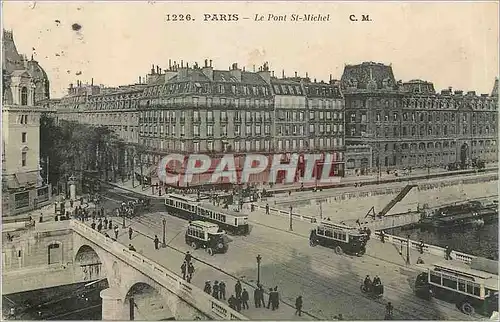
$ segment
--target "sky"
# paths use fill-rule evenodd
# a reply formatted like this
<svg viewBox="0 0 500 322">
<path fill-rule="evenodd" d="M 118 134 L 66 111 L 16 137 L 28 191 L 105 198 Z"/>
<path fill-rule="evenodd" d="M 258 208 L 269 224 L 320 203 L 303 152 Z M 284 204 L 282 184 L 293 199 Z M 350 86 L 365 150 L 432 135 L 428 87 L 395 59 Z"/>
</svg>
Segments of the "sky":
<svg viewBox="0 0 500 322">
<path fill-rule="evenodd" d="M 242 2 L 92 2 L 37 2 L 5 1 L 3 5 L 3 28 L 14 31 L 14 37 L 18 51 L 38 61 L 47 73 L 51 84 L 51 98 L 64 96 L 69 83 L 84 82 L 114 86 L 135 83 L 150 70 L 152 64 L 168 68 L 168 60 L 202 64 L 205 59 L 212 59 L 214 68 L 227 69 L 234 62 L 250 71 L 267 61 L 276 75 L 293 76 L 295 72 L 302 76 L 307 72 L 309 77 L 327 81 L 330 74 L 336 79 L 340 79 L 345 64 L 356 64 L 366 61 L 374 61 L 392 65 L 396 79 L 405 81 L 416 79 L 432 81 L 438 90 L 451 86 L 455 89 L 474 90 L 480 93 L 490 93 L 498 70 L 498 2 Z M 323 22 L 290 21 L 292 14 L 329 14 L 329 21 Z M 239 14 L 239 21 L 203 21 L 204 14 Z M 195 21 L 167 21 L 167 15 L 190 14 Z M 269 15 L 287 15 L 287 21 L 267 21 Z M 351 13 L 361 20 L 361 15 L 368 14 L 371 21 L 350 21 Z M 265 21 L 255 21 L 255 15 L 264 15 Z"/>
</svg>

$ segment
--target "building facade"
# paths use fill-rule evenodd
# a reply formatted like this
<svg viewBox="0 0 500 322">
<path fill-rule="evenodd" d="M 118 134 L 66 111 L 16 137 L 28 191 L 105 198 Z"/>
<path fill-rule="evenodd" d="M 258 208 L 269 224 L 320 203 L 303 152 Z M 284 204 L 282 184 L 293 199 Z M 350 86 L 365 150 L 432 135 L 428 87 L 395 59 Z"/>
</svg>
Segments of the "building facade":
<svg viewBox="0 0 500 322">
<path fill-rule="evenodd" d="M 346 105 L 346 145 L 365 145 L 371 148 L 372 157 L 361 156 L 362 162 L 355 157 L 348 157 L 347 163 L 350 167 L 396 169 L 426 167 L 445 167 L 453 162 L 463 166 L 470 165 L 476 160 L 482 160 L 486 162 L 496 162 L 498 158 L 498 127 L 497 122 L 498 106 L 497 81 L 491 95 L 486 94 L 478 95 L 472 91 L 466 93 L 450 88 L 437 93 L 432 83 L 420 80 L 414 80 L 404 83 L 395 79 L 391 66 L 371 62 L 367 62 L 357 65 L 346 65 L 342 76 L 341 83 Z"/>
<path fill-rule="evenodd" d="M 234 64 L 227 70 L 215 70 L 207 59 L 203 67 L 170 61 L 166 72 L 154 65 L 142 84 L 115 89 L 103 90 L 77 84 L 77 90 L 70 88 L 70 93 L 62 100 L 58 110 L 58 118 L 109 126 L 127 143 L 135 144 L 144 150 L 139 161 L 133 163 L 149 165 L 141 170 L 148 172 L 154 170 L 162 156 L 169 153 L 180 153 L 188 156 L 195 153 L 209 154 L 215 160 L 211 167 L 213 171 L 224 153 L 233 153 L 236 157 L 236 165 L 239 170 L 243 167 L 244 155 L 251 153 L 271 155 L 277 153 L 285 154 L 284 161 L 294 152 L 333 153 L 335 172 L 343 176 L 344 131 L 343 102 L 338 83 L 313 83 L 307 78 L 275 78 L 266 63 L 254 72 L 248 72 Z M 256 181 L 264 181 L 267 174 L 263 173 L 261 178 L 252 178 Z M 200 182 L 206 178 L 198 178 Z"/>
<path fill-rule="evenodd" d="M 37 102 L 48 98 L 48 81 L 42 68 L 33 60 L 29 61 L 18 53 L 14 41 L 12 32 L 3 30 L 3 54 L 2 58 L 3 78 L 2 131 L 2 212 L 4 216 L 20 213 L 31 210 L 50 202 L 50 187 L 40 178 L 40 116 L 43 110 Z"/>
</svg>

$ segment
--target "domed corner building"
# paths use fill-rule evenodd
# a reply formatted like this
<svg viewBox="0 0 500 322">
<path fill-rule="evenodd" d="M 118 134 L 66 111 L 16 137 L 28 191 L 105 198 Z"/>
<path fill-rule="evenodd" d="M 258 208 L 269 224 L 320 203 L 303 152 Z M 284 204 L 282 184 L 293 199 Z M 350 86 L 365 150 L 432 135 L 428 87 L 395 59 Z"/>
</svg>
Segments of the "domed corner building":
<svg viewBox="0 0 500 322">
<path fill-rule="evenodd" d="M 46 74 L 42 67 L 34 60 L 29 60 L 24 56 L 18 53 L 12 31 L 3 30 L 2 49 L 2 77 L 3 81 L 2 110 L 2 217 L 30 211 L 50 203 L 50 188 L 47 183 L 42 180 L 40 173 L 40 117 L 43 111 L 40 103 L 49 98 L 49 82 Z"/>
</svg>

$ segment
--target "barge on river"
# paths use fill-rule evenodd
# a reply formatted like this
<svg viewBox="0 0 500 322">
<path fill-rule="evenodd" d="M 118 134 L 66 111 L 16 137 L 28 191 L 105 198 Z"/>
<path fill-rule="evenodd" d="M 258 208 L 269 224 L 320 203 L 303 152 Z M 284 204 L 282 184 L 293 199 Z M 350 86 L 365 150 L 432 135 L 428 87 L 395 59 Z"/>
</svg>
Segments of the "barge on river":
<svg viewBox="0 0 500 322">
<path fill-rule="evenodd" d="M 480 202 L 476 201 L 469 202 L 457 205 L 453 205 L 439 208 L 433 214 L 428 217 L 424 218 L 419 221 L 420 225 L 425 227 L 446 228 L 472 226 L 481 226 L 486 223 L 490 223 L 498 220 L 498 205 L 495 203 L 484 205 Z"/>
</svg>

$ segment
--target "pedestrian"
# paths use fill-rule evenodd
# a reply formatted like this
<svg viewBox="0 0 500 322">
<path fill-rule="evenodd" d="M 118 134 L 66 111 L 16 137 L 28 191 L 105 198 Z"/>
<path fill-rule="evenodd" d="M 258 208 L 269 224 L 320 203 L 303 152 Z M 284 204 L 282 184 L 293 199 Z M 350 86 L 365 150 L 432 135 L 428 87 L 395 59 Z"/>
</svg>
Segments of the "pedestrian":
<svg viewBox="0 0 500 322">
<path fill-rule="evenodd" d="M 269 209 L 270 210 L 269 204 L 267 202 L 265 207 L 266 211 L 266 215 L 269 215 L 270 213 Z"/>
<path fill-rule="evenodd" d="M 276 285 L 273 292 L 274 296 L 273 303 L 271 303 L 275 305 L 274 306 L 273 310 L 279 308 L 279 293 L 277 289 L 277 287 Z"/>
<path fill-rule="evenodd" d="M 195 270 L 194 265 L 193 266 L 192 262 L 189 262 L 187 270 L 188 272 L 187 278 L 187 282 L 190 283 Z"/>
<path fill-rule="evenodd" d="M 102 228 L 102 222 L 99 222 L 99 223 L 97 227 L 98 232 L 101 232 Z"/>
<path fill-rule="evenodd" d="M 132 251 L 136 251 L 135 247 L 131 244 L 129 244 L 129 250 Z"/>
<path fill-rule="evenodd" d="M 272 300 L 273 300 L 274 295 L 273 294 L 273 289 L 271 288 L 269 288 L 269 296 L 267 305 L 267 309 L 270 309 Z"/>
<path fill-rule="evenodd" d="M 212 296 L 216 299 L 218 300 L 219 298 L 219 288 L 218 281 L 215 281 L 212 289 Z"/>
<path fill-rule="evenodd" d="M 261 307 L 265 308 L 265 307 L 264 290 L 262 285 L 259 285 L 259 301 L 260 299 L 259 307 Z"/>
<path fill-rule="evenodd" d="M 249 309 L 248 300 L 249 302 L 249 295 L 246 289 L 244 288 L 241 295 L 242 309 Z"/>
<path fill-rule="evenodd" d="M 94 229 L 96 228 L 96 224 L 94 220 L 91 224 L 91 228 Z"/>
<path fill-rule="evenodd" d="M 234 310 L 235 308 L 236 310 L 236 299 L 233 294 L 232 296 L 231 294 L 231 296 L 228 300 L 229 307 Z"/>
<path fill-rule="evenodd" d="M 425 245 L 423 240 L 421 239 L 420 238 L 419 249 L 421 254 L 423 254 Z"/>
<path fill-rule="evenodd" d="M 212 290 L 211 286 L 210 281 L 206 281 L 205 284 L 204 288 L 204 292 L 208 294 L 211 294 L 211 290 Z"/>
<path fill-rule="evenodd" d="M 113 228 L 112 222 L 111 218 L 108 223 L 108 228 L 111 229 Z"/>
<path fill-rule="evenodd" d="M 236 297 L 234 302 L 235 302 L 236 311 L 239 312 L 241 311 L 242 307 L 242 301 L 240 296 L 240 298 Z"/>
<path fill-rule="evenodd" d="M 73 205 L 74 201 L 72 200 L 70 200 L 70 207 L 73 208 Z"/>
<path fill-rule="evenodd" d="M 451 248 L 447 245 L 445 248 L 445 259 L 448 260 L 452 260 L 451 254 L 452 252 Z"/>
<path fill-rule="evenodd" d="M 105 208 L 101 207 L 100 212 L 100 216 L 103 217 L 104 217 L 104 209 Z"/>
<path fill-rule="evenodd" d="M 237 299 L 241 298 L 242 288 L 240 281 L 238 280 L 236 284 L 235 285 L 235 291 L 236 297 Z"/>
<path fill-rule="evenodd" d="M 185 257 L 185 259 L 184 260 L 188 263 L 190 263 L 192 258 L 192 256 L 189 251 L 187 251 Z"/>
<path fill-rule="evenodd" d="M 104 228 L 106 229 L 108 227 L 107 223 L 108 225 L 108 220 L 105 216 L 103 223 L 104 221 Z"/>
<path fill-rule="evenodd" d="M 160 249 L 159 248 L 159 239 L 157 235 L 155 235 L 154 242 L 155 251 L 156 250 Z"/>
<path fill-rule="evenodd" d="M 255 308 L 260 308 L 260 291 L 259 287 L 254 290 L 254 300 Z"/>
<path fill-rule="evenodd" d="M 132 235 L 133 231 L 132 227 L 129 227 L 128 233 L 129 239 L 130 241 L 132 239 Z"/>
<path fill-rule="evenodd" d="M 186 264 L 185 260 L 181 266 L 182 277 L 185 281 L 186 280 L 187 266 L 187 262 Z"/>
<path fill-rule="evenodd" d="M 220 292 L 219 297 L 221 299 L 226 300 L 226 295 L 225 297 L 226 290 L 226 286 L 224 282 L 225 281 L 220 281 L 219 286 L 219 294 Z"/>
<path fill-rule="evenodd" d="M 119 230 L 117 225 L 116 224 L 114 228 L 115 240 L 119 239 L 118 238 L 118 236 Z"/>
<path fill-rule="evenodd" d="M 302 296 L 298 296 L 296 299 L 295 304 L 295 310 L 296 308 L 295 315 L 299 314 L 297 315 L 301 316 L 302 310 L 303 301 L 302 300 Z"/>
</svg>

